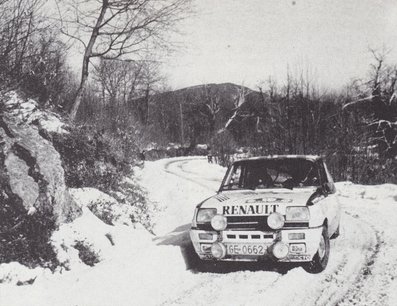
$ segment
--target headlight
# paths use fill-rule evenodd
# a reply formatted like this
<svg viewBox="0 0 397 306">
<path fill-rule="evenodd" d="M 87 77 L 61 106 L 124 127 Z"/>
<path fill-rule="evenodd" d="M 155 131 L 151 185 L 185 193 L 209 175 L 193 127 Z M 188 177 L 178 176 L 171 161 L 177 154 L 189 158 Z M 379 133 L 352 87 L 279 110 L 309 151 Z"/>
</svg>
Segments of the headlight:
<svg viewBox="0 0 397 306">
<path fill-rule="evenodd" d="M 221 215 L 215 215 L 211 220 L 211 225 L 215 230 L 220 231 L 226 229 L 227 225 L 227 220 L 225 216 Z"/>
<path fill-rule="evenodd" d="M 267 222 L 270 228 L 275 229 L 279 229 L 283 227 L 284 225 L 284 217 L 279 213 L 275 212 L 271 214 L 270 214 L 267 220 Z"/>
<path fill-rule="evenodd" d="M 300 206 L 296 207 L 287 207 L 286 210 L 286 221 L 309 221 L 310 215 L 308 207 L 303 206 Z"/>
<path fill-rule="evenodd" d="M 197 223 L 207 223 L 211 222 L 211 220 L 216 213 L 216 209 L 210 208 L 212 209 L 199 209 L 197 215 Z"/>
</svg>

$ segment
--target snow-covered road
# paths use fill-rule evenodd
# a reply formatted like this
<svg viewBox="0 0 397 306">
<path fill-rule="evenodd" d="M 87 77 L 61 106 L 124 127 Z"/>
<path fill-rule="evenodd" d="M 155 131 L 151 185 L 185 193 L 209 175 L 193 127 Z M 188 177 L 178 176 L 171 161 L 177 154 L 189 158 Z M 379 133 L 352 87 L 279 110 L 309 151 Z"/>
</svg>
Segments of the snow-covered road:
<svg viewBox="0 0 397 306">
<path fill-rule="evenodd" d="M 328 268 L 323 273 L 316 275 L 307 274 L 301 267 L 292 267 L 286 271 L 272 271 L 268 268 L 251 264 L 226 266 L 215 273 L 201 273 L 193 274 L 198 280 L 191 286 L 185 286 L 180 295 L 170 297 L 164 301 L 163 305 L 258 305 L 262 304 L 273 305 L 397 305 L 397 255 L 395 234 L 397 226 L 397 189 L 395 185 L 372 186 L 360 186 L 347 183 L 337 183 L 344 212 L 342 219 L 342 232 L 339 238 L 331 241 L 331 256 Z M 195 204 L 216 191 L 224 172 L 219 166 L 207 164 L 205 159 L 176 159 L 160 161 L 149 165 L 146 173 L 150 176 L 146 182 L 151 195 L 164 205 L 163 217 L 158 220 L 156 231 L 158 235 L 157 241 L 172 241 L 172 245 L 179 245 L 184 249 L 189 242 L 187 232 Z M 175 188 L 154 188 L 153 180 L 161 179 L 167 186 L 171 183 Z M 176 228 L 177 230 L 167 234 L 163 232 L 167 229 Z M 157 177 L 152 177 L 153 171 L 152 167 L 157 168 Z M 189 252 L 184 251 L 184 255 L 191 256 Z M 161 192 L 173 192 L 166 195 Z"/>
<path fill-rule="evenodd" d="M 196 204 L 215 193 L 226 170 L 218 165 L 208 164 L 204 158 L 176 158 L 146 163 L 140 181 L 146 188 L 151 199 L 157 203 L 160 209 L 155 216 L 154 236 L 142 229 L 122 224 L 107 225 L 94 216 L 83 204 L 84 214 L 72 223 L 64 225 L 54 236 L 64 250 L 70 268 L 55 272 L 30 270 L 15 263 L 0 265 L 0 280 L 3 273 L 9 273 L 10 280 L 27 273 L 26 279 L 35 278 L 33 285 L 17 286 L 12 281 L 0 284 L 0 306 L 26 305 L 66 305 L 94 306 L 107 305 L 337 305 L 397 305 L 397 185 L 364 186 L 338 182 L 337 186 L 343 208 L 341 237 L 331 241 L 331 255 L 327 269 L 319 274 L 309 274 L 299 267 L 289 267 L 278 269 L 261 264 L 235 264 L 222 265 L 214 271 L 203 273 L 196 270 L 197 259 L 192 251 L 188 231 Z M 89 242 L 99 255 L 101 261 L 93 267 L 89 267 L 80 262 L 72 245 L 76 238 Z"/>
</svg>

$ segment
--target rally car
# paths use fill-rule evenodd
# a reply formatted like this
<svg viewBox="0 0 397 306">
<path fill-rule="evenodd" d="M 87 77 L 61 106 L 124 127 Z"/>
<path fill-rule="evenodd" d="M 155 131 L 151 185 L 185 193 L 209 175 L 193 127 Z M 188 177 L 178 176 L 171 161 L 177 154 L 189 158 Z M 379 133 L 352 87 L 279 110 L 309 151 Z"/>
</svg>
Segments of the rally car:
<svg viewBox="0 0 397 306">
<path fill-rule="evenodd" d="M 330 239 L 339 236 L 341 209 L 337 197 L 334 183 L 323 159 L 318 156 L 280 155 L 245 159 L 234 162 L 228 169 L 217 194 L 201 202 L 195 209 L 190 235 L 195 250 L 202 261 L 268 261 L 301 263 L 308 272 L 319 273 L 327 267 L 330 251 Z"/>
</svg>

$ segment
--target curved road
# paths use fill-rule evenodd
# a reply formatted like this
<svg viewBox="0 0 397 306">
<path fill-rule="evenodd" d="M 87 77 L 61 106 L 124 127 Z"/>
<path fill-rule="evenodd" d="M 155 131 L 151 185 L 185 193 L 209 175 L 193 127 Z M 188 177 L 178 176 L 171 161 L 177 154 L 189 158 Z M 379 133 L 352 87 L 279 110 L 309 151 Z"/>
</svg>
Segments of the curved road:
<svg viewBox="0 0 397 306">
<path fill-rule="evenodd" d="M 394 247 L 394 235 L 386 235 L 384 229 L 384 218 L 395 219 L 381 214 L 381 209 L 374 204 L 375 200 L 360 199 L 360 206 L 356 205 L 357 198 L 341 194 L 341 201 L 345 212 L 342 217 L 341 234 L 336 240 L 331 240 L 331 255 L 329 264 L 325 272 L 315 275 L 309 274 L 299 267 L 291 268 L 287 271 L 282 273 L 256 265 L 240 265 L 214 272 L 206 273 L 198 273 L 192 269 L 197 281 L 194 286 L 183 288 L 180 295 L 165 299 L 162 305 L 337 305 L 395 305 L 397 301 L 391 301 L 389 295 L 390 287 L 396 275 L 397 258 L 387 258 Z M 221 177 L 222 171 L 204 171 L 209 167 L 204 159 L 171 159 L 164 164 L 164 170 L 169 179 L 178 179 L 178 186 L 177 193 L 188 193 L 192 184 L 211 192 L 218 188 Z M 183 235 L 185 244 L 181 243 L 182 248 L 186 246 L 186 241 L 188 226 L 185 225 Z M 380 216 L 374 217 L 378 212 Z"/>
</svg>

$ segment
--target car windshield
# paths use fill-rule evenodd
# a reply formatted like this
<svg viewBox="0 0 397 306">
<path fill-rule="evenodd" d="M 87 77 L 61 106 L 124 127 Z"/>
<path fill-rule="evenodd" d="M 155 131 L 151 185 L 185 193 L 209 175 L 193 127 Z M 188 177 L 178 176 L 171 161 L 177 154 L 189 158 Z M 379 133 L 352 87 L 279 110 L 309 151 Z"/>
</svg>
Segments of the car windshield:
<svg viewBox="0 0 397 306">
<path fill-rule="evenodd" d="M 237 162 L 230 167 L 228 171 L 221 187 L 221 190 L 251 189 L 286 188 L 290 189 L 311 186 L 320 186 L 318 171 L 315 163 L 311 161 L 301 158 L 297 159 L 274 159 L 252 160 Z"/>
</svg>

